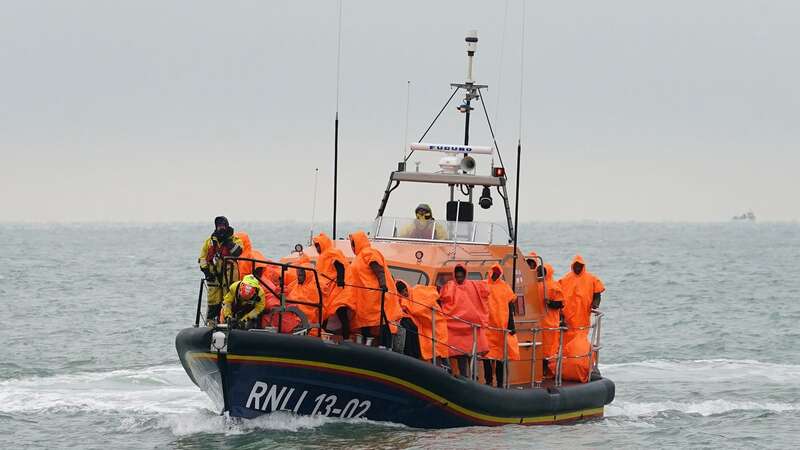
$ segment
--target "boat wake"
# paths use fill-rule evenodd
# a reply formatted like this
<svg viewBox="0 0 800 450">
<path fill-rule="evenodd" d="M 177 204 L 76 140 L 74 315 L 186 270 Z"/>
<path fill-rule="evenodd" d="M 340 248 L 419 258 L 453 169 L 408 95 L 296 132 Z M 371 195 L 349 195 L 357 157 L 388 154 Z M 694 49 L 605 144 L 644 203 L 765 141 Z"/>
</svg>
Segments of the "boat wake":
<svg viewBox="0 0 800 450">
<path fill-rule="evenodd" d="M 800 411 L 800 404 L 776 402 L 732 401 L 719 399 L 696 402 L 679 402 L 675 401 L 653 402 L 638 402 L 616 401 L 606 407 L 606 417 L 641 417 L 654 416 L 663 413 L 674 412 L 701 416 L 705 417 L 724 414 L 736 411 L 752 411 L 775 412 Z"/>
<path fill-rule="evenodd" d="M 639 383 L 644 382 L 700 382 L 704 383 L 746 381 L 751 382 L 756 379 L 759 383 L 769 383 L 785 385 L 800 385 L 800 365 L 769 363 L 751 360 L 709 359 L 684 361 L 674 360 L 649 360 L 645 361 L 615 364 L 601 364 L 601 371 L 620 384 L 627 382 Z"/>
<path fill-rule="evenodd" d="M 241 434 L 259 430 L 297 431 L 317 427 L 330 423 L 372 423 L 362 419 L 343 419 L 275 414 L 259 417 L 251 420 L 229 419 L 218 414 L 209 398 L 193 384 L 179 365 L 165 365 L 136 369 L 128 369 L 100 372 L 84 372 L 53 376 L 12 379 L 0 381 L 0 416 L 23 422 L 29 417 L 47 415 L 96 415 L 99 421 L 105 416 L 116 432 L 132 433 L 165 428 L 176 436 L 204 433 Z"/>
<path fill-rule="evenodd" d="M 769 395 L 778 392 L 800 390 L 800 365 L 768 363 L 752 360 L 709 359 L 684 361 L 674 360 L 657 360 L 601 365 L 602 372 L 618 382 L 617 399 L 606 408 L 606 417 L 629 417 L 638 418 L 676 413 L 707 417 L 741 411 L 773 413 L 800 411 L 800 403 L 783 401 L 794 397 Z M 645 401 L 665 398 L 671 399 L 662 401 Z"/>
</svg>

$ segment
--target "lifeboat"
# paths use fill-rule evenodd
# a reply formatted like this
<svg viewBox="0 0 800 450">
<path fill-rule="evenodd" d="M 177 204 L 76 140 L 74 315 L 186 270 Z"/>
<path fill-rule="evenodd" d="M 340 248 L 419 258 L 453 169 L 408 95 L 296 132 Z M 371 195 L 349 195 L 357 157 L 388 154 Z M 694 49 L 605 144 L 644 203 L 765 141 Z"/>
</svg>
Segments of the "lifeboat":
<svg viewBox="0 0 800 450">
<path fill-rule="evenodd" d="M 428 361 L 409 356 L 382 338 L 366 338 L 356 333 L 346 339 L 333 333 L 323 317 L 322 293 L 314 300 L 289 300 L 285 294 L 284 276 L 280 275 L 273 295 L 281 302 L 268 313 L 299 316 L 290 330 L 273 327 L 243 330 L 220 324 L 210 328 L 202 325 L 203 284 L 201 280 L 195 325 L 180 331 L 175 340 L 179 358 L 190 379 L 212 399 L 222 413 L 232 417 L 249 418 L 281 411 L 293 414 L 391 422 L 419 428 L 550 424 L 602 417 L 605 406 L 614 400 L 615 384 L 599 373 L 601 311 L 594 310 L 592 324 L 579 335 L 588 337 L 590 350 L 585 355 L 563 355 L 567 327 L 545 328 L 540 324 L 544 311 L 540 273 L 530 268 L 516 244 L 516 224 L 512 219 L 507 190 L 508 179 L 503 166 L 489 167 L 488 173 L 478 174 L 475 157 L 494 154 L 497 148 L 468 145 L 470 110 L 481 100 L 481 90 L 487 87 L 470 81 L 477 36 L 468 35 L 468 81 L 451 85 L 467 94 L 458 110 L 467 115 L 464 144 L 453 145 L 420 143 L 410 144 L 409 151 L 443 154 L 436 172 L 407 171 L 405 161 L 392 171 L 369 235 L 371 245 L 382 253 L 394 280 L 404 280 L 408 286 L 442 286 L 451 279 L 455 265 L 465 266 L 468 280 L 483 280 L 493 265 L 500 265 L 516 298 L 513 311 L 519 358 L 511 360 L 507 350 L 503 352 L 504 380 L 500 387 L 486 385 L 475 343 L 460 352 L 469 355 L 469 373 L 457 375 L 445 355 L 436 355 L 447 343 L 421 332 L 417 339 L 429 341 L 433 354 Z M 401 184 L 424 189 L 449 189 L 445 221 L 385 216 L 392 194 Z M 305 250 L 299 243 L 293 252 L 279 262 L 242 258 L 226 258 L 226 264 L 270 265 L 275 273 L 283 274 L 302 266 L 319 281 L 320 274 L 307 263 L 314 264 L 318 256 L 313 246 Z M 503 224 L 475 221 L 473 194 L 480 190 L 480 208 L 492 207 L 491 192 L 496 190 L 507 218 Z M 561 367 L 572 358 L 583 358 L 592 369 L 588 382 L 563 380 Z M 560 334 L 558 354 L 546 357 L 541 350 L 543 333 L 550 331 Z M 339 238 L 333 242 L 349 259 L 354 257 L 348 240 Z M 431 308 L 431 321 L 462 319 Z M 297 303 L 317 308 L 311 318 L 299 311 Z M 513 330 L 495 329 L 507 343 Z M 481 324 L 467 323 L 475 332 Z"/>
</svg>

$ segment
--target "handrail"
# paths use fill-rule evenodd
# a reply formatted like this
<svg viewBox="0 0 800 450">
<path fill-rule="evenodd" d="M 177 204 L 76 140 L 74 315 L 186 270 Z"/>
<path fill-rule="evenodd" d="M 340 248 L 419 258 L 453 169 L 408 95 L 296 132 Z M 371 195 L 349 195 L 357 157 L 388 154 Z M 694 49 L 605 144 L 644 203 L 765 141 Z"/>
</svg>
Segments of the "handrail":
<svg viewBox="0 0 800 450">
<path fill-rule="evenodd" d="M 479 329 L 502 332 L 504 347 L 503 353 L 504 373 L 503 389 L 509 387 L 508 371 L 509 373 L 508 336 L 511 330 L 472 322 L 456 315 L 446 313 L 440 308 L 426 305 L 413 299 L 384 289 L 348 284 L 343 285 L 347 287 L 381 292 L 381 325 L 390 324 L 401 326 L 399 322 L 389 320 L 385 315 L 384 305 L 386 294 L 392 295 L 401 300 L 420 305 L 430 310 L 431 316 L 431 337 L 416 330 L 417 336 L 431 340 L 432 348 L 431 364 L 436 365 L 438 361 L 437 345 L 443 345 L 448 348 L 470 356 L 470 365 L 471 379 L 477 380 L 477 337 Z M 557 364 L 554 379 L 555 386 L 562 386 L 562 364 L 564 359 L 590 358 L 590 370 L 594 371 L 598 369 L 600 344 L 600 330 L 603 313 L 597 309 L 593 309 L 590 316 L 595 319 L 591 325 L 571 328 L 564 325 L 557 327 L 516 328 L 516 332 L 532 332 L 531 342 L 522 342 L 519 346 L 531 346 L 531 383 L 535 384 L 535 369 L 537 338 L 542 332 L 559 331 L 559 342 L 557 355 L 541 358 L 546 364 L 555 358 Z M 286 311 L 286 302 L 317 307 L 318 321 L 311 328 L 322 328 L 323 297 L 320 282 L 320 275 L 315 267 L 307 267 L 294 264 L 239 257 L 223 257 L 225 263 L 235 263 L 239 261 L 250 261 L 254 270 L 256 263 L 281 267 L 280 286 L 279 292 L 275 292 L 258 277 L 259 283 L 281 300 L 279 315 Z M 313 271 L 318 298 L 318 302 L 308 302 L 301 300 L 290 300 L 285 298 L 285 271 L 291 268 Z M 438 340 L 436 336 L 436 319 L 437 315 L 469 325 L 472 331 L 472 344 L 470 349 L 463 349 Z M 591 330 L 589 352 L 585 354 L 567 356 L 563 354 L 565 331 Z M 195 326 L 199 325 L 200 305 L 205 281 L 201 280 L 201 284 Z M 516 323 L 536 323 L 537 321 L 520 320 Z M 323 278 L 331 282 L 335 279 L 322 274 Z"/>
<path fill-rule="evenodd" d="M 225 256 L 223 259 L 223 264 L 235 264 L 238 266 L 239 261 L 251 262 L 251 273 L 256 269 L 256 263 L 281 267 L 280 280 L 280 287 L 278 293 L 270 288 L 260 277 L 256 277 L 260 285 L 266 289 L 276 297 L 280 299 L 280 306 L 278 326 L 278 331 L 281 332 L 281 327 L 283 319 L 283 313 L 287 310 L 286 303 L 306 305 L 316 307 L 317 311 L 317 319 L 316 326 L 310 326 L 309 328 L 322 328 L 323 297 L 319 281 L 319 275 L 315 267 L 307 267 L 290 263 L 285 263 L 263 260 L 254 258 Z M 318 299 L 316 303 L 299 300 L 294 300 L 286 299 L 285 278 L 285 271 L 292 268 L 313 272 Z"/>
</svg>

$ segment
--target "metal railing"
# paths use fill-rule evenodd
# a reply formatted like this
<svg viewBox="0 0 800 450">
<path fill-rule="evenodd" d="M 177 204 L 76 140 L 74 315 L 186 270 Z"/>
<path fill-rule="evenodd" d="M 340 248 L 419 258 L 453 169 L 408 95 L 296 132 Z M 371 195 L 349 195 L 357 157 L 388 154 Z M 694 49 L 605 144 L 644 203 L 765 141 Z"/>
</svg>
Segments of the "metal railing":
<svg viewBox="0 0 800 450">
<path fill-rule="evenodd" d="M 430 339 L 432 353 L 431 364 L 438 365 L 440 357 L 437 353 L 437 346 L 443 346 L 470 358 L 469 373 L 461 375 L 477 381 L 479 330 L 503 333 L 503 355 L 504 375 L 503 388 L 509 388 L 509 368 L 508 337 L 512 330 L 472 322 L 393 292 L 378 288 L 345 284 L 343 287 L 376 291 L 381 291 L 380 328 L 390 324 L 401 327 L 399 322 L 390 320 L 386 317 L 385 308 L 386 294 L 394 296 L 399 300 L 414 303 L 428 309 L 431 317 L 431 332 L 429 336 L 417 330 L 418 339 Z M 562 366 L 565 359 L 589 358 L 590 372 L 597 372 L 598 368 L 602 317 L 603 313 L 594 308 L 591 312 L 590 325 L 581 327 L 569 328 L 562 322 L 561 326 L 551 328 L 534 326 L 529 328 L 517 326 L 514 331 L 518 333 L 531 333 L 531 340 L 517 343 L 520 348 L 531 348 L 531 360 L 516 360 L 522 362 L 530 361 L 531 372 L 531 387 L 536 387 L 538 378 L 536 373 L 537 348 L 540 344 L 542 333 L 558 331 L 559 335 L 558 349 L 556 355 L 541 357 L 542 362 L 546 365 L 552 360 L 556 361 L 553 382 L 555 386 L 562 386 Z M 278 332 L 282 332 L 280 325 L 283 313 L 288 312 L 286 304 L 298 304 L 312 306 L 317 308 L 318 323 L 310 324 L 304 333 L 315 327 L 324 332 L 322 312 L 323 308 L 323 299 L 319 274 L 315 268 L 286 263 L 281 263 L 248 258 L 225 257 L 225 263 L 244 261 L 250 262 L 253 270 L 259 264 L 281 267 L 280 280 L 280 288 L 276 291 L 269 287 L 260 277 L 256 277 L 261 285 L 276 297 L 280 299 L 279 324 Z M 285 272 L 289 268 L 301 269 L 313 272 L 318 296 L 318 302 L 286 299 Z M 436 335 L 437 315 L 447 320 L 456 320 L 469 326 L 472 334 L 471 345 L 469 349 L 460 348 L 438 339 Z M 589 336 L 590 348 L 589 353 L 578 355 L 564 355 L 564 336 L 567 331 L 579 332 L 586 330 Z M 195 322 L 195 327 L 199 326 L 204 280 L 201 280 Z M 538 321 L 518 320 L 517 325 L 536 324 Z M 384 339 L 381 330 L 381 346 L 388 347 Z M 331 281 L 336 281 L 322 274 L 322 277 Z M 225 279 L 222 285 L 229 285 Z"/>
</svg>

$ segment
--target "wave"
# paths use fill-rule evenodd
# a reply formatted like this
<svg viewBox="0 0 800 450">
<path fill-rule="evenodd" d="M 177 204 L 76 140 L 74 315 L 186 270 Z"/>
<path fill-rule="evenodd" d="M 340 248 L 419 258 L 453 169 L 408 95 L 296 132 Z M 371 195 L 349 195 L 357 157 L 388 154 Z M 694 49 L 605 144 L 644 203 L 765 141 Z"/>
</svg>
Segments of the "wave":
<svg viewBox="0 0 800 450">
<path fill-rule="evenodd" d="M 311 428 L 316 428 L 329 423 L 374 423 L 363 419 L 345 419 L 303 416 L 279 413 L 259 417 L 249 420 L 227 418 L 218 414 L 209 398 L 193 384 L 180 366 L 172 364 L 138 369 L 125 369 L 101 372 L 87 372 L 50 376 L 35 376 L 27 378 L 0 381 L 0 417 L 11 416 L 19 419 L 44 414 L 95 414 L 100 421 L 104 415 L 114 417 L 109 421 L 118 432 L 133 433 L 156 429 L 167 429 L 176 436 L 206 433 L 243 434 L 258 430 L 272 430 L 294 432 Z"/>
<path fill-rule="evenodd" d="M 637 417 L 652 416 L 662 413 L 671 411 L 694 415 L 707 416 L 719 415 L 734 411 L 756 411 L 777 412 L 800 411 L 800 404 L 776 402 L 732 401 L 720 399 L 697 402 L 678 402 L 674 401 L 654 402 L 644 402 L 640 403 L 634 402 L 616 401 L 606 407 L 605 417 Z"/>
<path fill-rule="evenodd" d="M 767 382 L 777 384 L 800 384 L 800 365 L 772 363 L 750 360 L 714 359 L 690 360 L 685 361 L 664 359 L 658 359 L 638 362 L 611 364 L 601 364 L 601 371 L 610 378 L 619 383 L 630 382 L 696 382 L 700 379 L 704 382 L 719 382 L 740 380 L 750 382 L 754 379 L 758 379 L 762 383 Z"/>
</svg>

